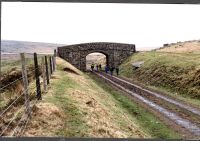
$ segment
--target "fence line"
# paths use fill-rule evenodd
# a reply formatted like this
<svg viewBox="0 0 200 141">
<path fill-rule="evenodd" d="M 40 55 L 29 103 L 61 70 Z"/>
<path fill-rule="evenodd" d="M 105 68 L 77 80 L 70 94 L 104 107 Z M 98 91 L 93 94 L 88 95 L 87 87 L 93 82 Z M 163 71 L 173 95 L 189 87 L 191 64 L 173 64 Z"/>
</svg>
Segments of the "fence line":
<svg viewBox="0 0 200 141">
<path fill-rule="evenodd" d="M 15 119 L 16 119 L 17 115 L 18 114 L 16 114 L 7 125 L 3 130 L 0 136 L 2 136 L 4 133 Z M 23 107 L 23 106 L 19 109 L 20 111 Z"/>
<path fill-rule="evenodd" d="M 21 126 L 24 128 L 21 128 L 20 132 L 18 133 L 21 133 L 16 136 L 21 136 L 24 132 L 28 123 L 30 119 L 30 117 L 27 117 L 27 119 L 24 126 L 25 127 Z"/>
<path fill-rule="evenodd" d="M 1 113 L 0 118 L 2 118 L 2 115 L 7 112 L 7 111 L 19 98 L 23 96 L 24 92 L 28 90 L 28 88 L 22 92 L 9 106 Z M 17 93 L 17 94 L 18 95 L 20 92 Z"/>
<path fill-rule="evenodd" d="M 4 89 L 13 84 L 19 80 L 20 80 L 24 77 L 23 76 L 17 79 L 12 82 L 11 82 L 8 84 L 0 88 L 0 91 Z M 33 71 L 40 69 L 40 67 L 37 68 L 33 67 L 35 68 L 31 70 L 27 70 L 32 72 L 27 75 L 29 75 L 33 73 Z M 31 54 L 34 55 L 34 54 L 35 53 Z M 29 59 L 31 59 L 30 57 Z"/>
<path fill-rule="evenodd" d="M 17 115 L 17 113 L 14 117 L 14 118 L 11 119 L 11 120 L 3 130 L 0 136 L 4 135 L 3 134 L 8 128 L 15 119 L 16 119 Z M 19 111 L 23 108 L 25 107 L 26 110 L 26 107 L 25 106 L 27 101 L 25 101 L 25 102 L 21 107 L 21 108 L 17 110 Z M 23 118 L 24 115 L 28 115 L 28 117 L 30 117 L 25 111 L 23 115 L 22 115 L 20 120 L 19 119 L 19 123 L 17 125 L 19 124 L 21 119 Z M 36 101 L 37 101 L 37 100 L 36 99 Z M 35 103 L 36 103 L 36 102 L 35 101 Z M 34 105 L 35 105 L 35 104 L 34 103 Z"/>
<path fill-rule="evenodd" d="M 20 94 L 3 112 L 1 112 L 1 114 L 0 114 L 0 118 L 2 118 L 2 116 L 19 98 L 22 97 L 22 95 L 24 94 L 24 92 L 28 90 L 28 88 Z M 33 72 L 30 73 L 26 75 L 32 74 Z M 19 92 L 16 94 L 17 95 L 21 92 Z M 34 69 L 32 71 L 37 69 Z M 19 80 L 18 78 L 17 80 Z M 20 77 L 23 78 L 23 77 Z M 37 68 L 38 69 L 38 68 Z M 14 81 L 13 81 L 14 82 Z"/>
<path fill-rule="evenodd" d="M 22 115 L 20 120 L 18 122 L 16 126 L 13 130 L 12 134 L 11 135 L 12 137 L 15 133 L 17 128 L 21 122 L 22 119 L 25 114 L 24 112 L 23 115 Z"/>
<path fill-rule="evenodd" d="M 20 130 L 21 134 L 20 135 L 18 134 L 15 136 L 20 136 L 25 130 L 29 121 L 30 119 L 31 121 L 31 115 L 33 111 L 33 109 L 32 109 L 38 101 L 42 99 L 42 95 L 40 79 L 39 76 L 40 76 L 39 71 L 40 68 L 38 64 L 37 55 L 38 54 L 34 53 L 34 69 L 31 70 L 31 73 L 27 73 L 25 55 L 24 53 L 19 54 L 21 55 L 22 71 L 22 77 L 19 78 L 10 83 L 5 86 L 3 86 L 0 90 L 4 89 L 13 84 L 19 80 L 23 79 L 23 86 L 25 90 L 8 106 L 4 110 L 0 115 L 0 118 L 4 118 L 4 116 L 3 116 L 12 106 L 15 103 L 24 95 L 25 101 L 21 108 L 17 109 L 17 111 L 19 111 L 23 108 L 25 108 L 25 110 L 22 115 L 16 126 L 12 131 L 12 136 L 15 135 L 17 128 L 19 128 L 20 124 L 22 124 L 22 122 L 23 118 L 26 114 L 27 116 L 25 123 L 23 120 L 24 125 L 20 127 Z M 49 84 L 49 80 L 51 77 L 51 76 L 55 70 L 56 66 L 55 61 L 55 52 L 57 51 L 54 51 L 54 56 L 49 56 L 49 65 L 47 59 L 47 55 L 43 56 L 42 57 L 42 64 L 40 64 L 42 67 L 42 73 L 43 81 L 44 92 L 46 92 L 47 87 L 45 86 Z M 28 92 L 30 88 L 29 89 L 28 76 L 33 74 L 33 72 L 35 72 L 35 76 L 36 86 L 33 88 L 37 90 L 33 92 L 36 93 L 37 98 L 33 104 L 31 108 L 30 106 L 30 101 L 32 101 L 29 97 L 30 94 Z M 14 112 L 15 115 L 14 116 L 6 126 L 0 134 L 0 136 L 3 136 L 5 132 L 6 132 L 13 121 L 15 120 L 18 113 Z M 48 73 L 48 70 L 50 70 L 50 73 Z M 16 94 L 18 95 L 20 92 Z"/>
<path fill-rule="evenodd" d="M 6 112 L 18 99 L 23 96 L 24 93 L 23 93 L 15 99 L 5 110 L 1 113 L 0 117 L 2 117 L 3 114 L 6 113 Z"/>
<path fill-rule="evenodd" d="M 4 89 L 18 81 L 24 78 L 23 77 L 23 76 L 15 80 L 4 86 L 0 88 L 0 91 Z M 31 72 L 26 75 L 28 75 L 32 74 L 34 71 L 40 69 L 40 67 L 36 68 L 35 70 L 35 68 L 31 70 L 28 70 Z"/>
<path fill-rule="evenodd" d="M 20 132 L 19 133 L 20 133 L 21 132 L 21 134 L 20 135 L 21 136 L 24 132 L 29 121 L 31 117 L 27 117 L 27 119 L 24 127 L 22 126 L 23 129 L 22 132 L 21 131 L 21 129 Z M 33 104 L 32 108 L 35 106 L 38 101 L 38 99 L 36 99 L 34 104 Z M 18 134 L 17 136 L 19 136 L 19 134 Z M 33 112 L 32 110 L 31 113 Z"/>
<path fill-rule="evenodd" d="M 21 126 L 20 131 L 19 130 L 17 135 L 18 137 L 21 131 L 21 133 L 22 134 L 24 132 L 27 124 L 29 122 L 27 121 L 31 119 L 29 118 L 31 117 L 27 116 L 25 124 L 25 125 L 22 133 L 21 130 L 22 130 L 23 126 Z M 14 128 L 12 133 L 11 136 L 15 136 L 14 135 L 16 131 L 17 127 L 19 127 L 19 126 L 22 121 L 21 121 L 23 117 L 26 113 L 24 113 L 18 123 L 16 127 Z M 34 105 L 35 107 L 35 104 L 39 101 L 36 99 L 32 107 L 32 109 Z M 33 112 L 31 108 L 31 114 Z"/>
<path fill-rule="evenodd" d="M 21 118 L 18 122 L 16 126 L 13 130 L 13 131 L 11 135 L 12 137 L 14 135 L 18 126 L 19 126 L 24 115 L 26 115 L 25 111 L 22 116 L 21 117 Z M 32 107 L 32 109 L 34 105 L 35 106 L 38 101 L 37 99 L 36 99 Z M 28 115 L 27 117 L 27 121 L 29 117 L 30 118 Z M 31 108 L 31 114 L 33 112 Z M 19 128 L 21 129 L 23 127 Z M 20 131 L 21 131 L 22 130 L 20 130 Z M 18 136 L 18 135 L 17 134 L 17 136 Z"/>
<path fill-rule="evenodd" d="M 24 77 L 21 77 L 8 84 L 0 88 L 0 91 L 9 86 L 13 84 L 19 80 L 20 80 Z"/>
</svg>

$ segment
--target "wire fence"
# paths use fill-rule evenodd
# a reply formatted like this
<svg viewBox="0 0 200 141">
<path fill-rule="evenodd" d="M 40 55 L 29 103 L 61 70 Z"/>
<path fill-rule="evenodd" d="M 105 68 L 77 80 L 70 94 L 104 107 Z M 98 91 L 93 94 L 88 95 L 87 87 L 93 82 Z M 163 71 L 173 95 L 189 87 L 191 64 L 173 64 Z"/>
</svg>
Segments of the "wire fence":
<svg viewBox="0 0 200 141">
<path fill-rule="evenodd" d="M 52 55 L 44 55 L 39 63 L 38 62 L 37 53 L 34 53 L 34 69 L 29 70 L 29 73 L 27 73 L 27 66 L 24 52 L 20 54 L 21 58 L 21 70 L 22 76 L 19 78 L 0 88 L 0 91 L 9 89 L 10 87 L 19 81 L 23 81 L 23 90 L 16 93 L 14 91 L 13 95 L 17 95 L 17 97 L 9 103 L 1 110 L 0 115 L 0 136 L 22 136 L 25 131 L 29 121 L 31 120 L 31 115 L 33 112 L 33 108 L 36 104 L 38 101 L 42 99 L 42 93 L 47 91 L 47 87 L 50 83 L 49 78 L 50 80 L 51 76 L 55 70 L 56 63 L 55 59 L 56 55 L 56 51 L 54 49 L 54 54 Z M 34 77 L 33 81 L 28 81 L 28 76 Z M 34 90 L 32 93 L 35 95 L 33 97 L 30 92 L 28 92 Z M 35 86 L 31 88 L 32 85 L 35 80 Z M 19 100 L 22 101 L 22 104 L 19 103 Z M 42 81 L 41 82 L 40 77 L 42 77 Z M 40 89 L 43 88 L 43 91 Z M 9 116 L 12 115 L 12 117 Z"/>
<path fill-rule="evenodd" d="M 10 86 L 20 80 L 24 78 L 22 77 L 19 78 L 8 84 L 0 88 L 0 91 L 8 87 L 9 86 Z"/>
</svg>

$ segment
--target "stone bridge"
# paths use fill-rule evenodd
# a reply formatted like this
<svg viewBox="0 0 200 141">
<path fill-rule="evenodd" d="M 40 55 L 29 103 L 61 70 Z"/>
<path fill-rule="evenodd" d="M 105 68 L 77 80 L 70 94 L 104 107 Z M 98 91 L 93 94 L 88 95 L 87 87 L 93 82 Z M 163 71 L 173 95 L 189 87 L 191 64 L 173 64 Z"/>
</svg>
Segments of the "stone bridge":
<svg viewBox="0 0 200 141">
<path fill-rule="evenodd" d="M 87 43 L 71 45 L 60 47 L 58 47 L 58 56 L 64 59 L 79 69 L 83 71 L 87 70 L 86 69 L 86 56 L 91 53 L 95 53 L 96 52 L 104 54 L 106 57 L 106 61 L 107 65 L 112 66 L 117 66 L 122 63 L 122 61 L 128 57 L 135 52 L 136 52 L 134 44 L 129 44 L 115 43 L 97 42 L 95 43 Z"/>
</svg>

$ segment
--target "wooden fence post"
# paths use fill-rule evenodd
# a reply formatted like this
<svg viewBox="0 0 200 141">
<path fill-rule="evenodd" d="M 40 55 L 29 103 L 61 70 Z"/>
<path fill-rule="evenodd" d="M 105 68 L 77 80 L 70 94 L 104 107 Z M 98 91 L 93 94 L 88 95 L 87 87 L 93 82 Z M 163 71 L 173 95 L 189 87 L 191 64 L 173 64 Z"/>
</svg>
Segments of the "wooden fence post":
<svg viewBox="0 0 200 141">
<path fill-rule="evenodd" d="M 50 57 L 52 58 L 52 74 L 54 71 L 54 56 Z"/>
<path fill-rule="evenodd" d="M 45 59 L 46 58 L 42 57 L 42 69 L 43 83 L 44 90 L 46 93 L 47 88 L 46 90 L 46 76 L 45 63 Z"/>
<path fill-rule="evenodd" d="M 52 63 L 51 56 L 49 56 L 49 60 L 50 68 L 50 76 L 52 73 Z"/>
<path fill-rule="evenodd" d="M 52 67 L 53 73 L 55 71 L 54 58 L 54 56 L 52 56 Z"/>
<path fill-rule="evenodd" d="M 48 67 L 47 56 L 45 56 L 45 60 L 46 72 L 47 84 L 47 86 L 50 82 L 49 83 L 49 78 Z"/>
<path fill-rule="evenodd" d="M 34 58 L 35 72 L 36 86 L 37 94 L 36 95 L 38 100 L 41 100 L 42 99 L 41 92 L 40 82 L 39 73 L 39 69 L 38 64 L 37 55 L 38 54 L 34 53 Z"/>
<path fill-rule="evenodd" d="M 20 53 L 22 66 L 22 74 L 24 87 L 24 91 L 25 103 L 26 109 L 25 107 L 25 112 L 28 116 L 32 116 L 30 114 L 30 106 L 28 92 L 28 80 L 27 75 L 26 64 L 25 57 L 24 53 Z"/>
<path fill-rule="evenodd" d="M 54 72 L 56 69 L 56 59 L 57 53 L 55 48 L 54 53 Z"/>
</svg>

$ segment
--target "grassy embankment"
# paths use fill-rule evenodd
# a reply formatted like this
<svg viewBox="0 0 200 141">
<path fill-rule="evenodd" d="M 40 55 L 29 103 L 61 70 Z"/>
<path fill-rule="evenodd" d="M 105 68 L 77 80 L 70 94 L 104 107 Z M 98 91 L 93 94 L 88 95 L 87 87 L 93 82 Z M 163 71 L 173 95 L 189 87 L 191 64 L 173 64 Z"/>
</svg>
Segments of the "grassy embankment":
<svg viewBox="0 0 200 141">
<path fill-rule="evenodd" d="M 200 106 L 200 54 L 196 54 L 190 53 L 191 54 L 179 53 L 172 53 L 158 52 L 153 51 L 149 52 L 140 52 L 133 55 L 126 60 L 120 67 L 120 75 L 124 77 L 130 78 L 132 80 L 136 82 L 144 85 L 148 87 L 171 95 L 183 100 Z M 139 69 L 133 70 L 131 64 L 138 61 L 145 61 Z"/>
<path fill-rule="evenodd" d="M 51 88 L 46 95 L 43 96 L 43 101 L 38 104 L 36 109 L 35 115 L 29 125 L 25 135 L 34 136 L 56 136 L 79 137 L 115 137 L 148 138 L 152 137 L 163 138 L 176 138 L 177 136 L 174 132 L 169 129 L 162 123 L 148 112 L 137 105 L 125 96 L 122 96 L 119 92 L 114 90 L 99 79 L 92 80 L 90 76 L 79 71 L 66 62 L 58 58 L 57 61 L 58 65 L 58 69 L 53 76 L 51 80 Z M 67 72 L 63 71 L 63 68 L 69 68 Z M 49 128 L 46 128 L 47 124 Z"/>
</svg>

